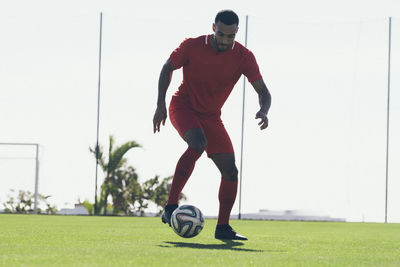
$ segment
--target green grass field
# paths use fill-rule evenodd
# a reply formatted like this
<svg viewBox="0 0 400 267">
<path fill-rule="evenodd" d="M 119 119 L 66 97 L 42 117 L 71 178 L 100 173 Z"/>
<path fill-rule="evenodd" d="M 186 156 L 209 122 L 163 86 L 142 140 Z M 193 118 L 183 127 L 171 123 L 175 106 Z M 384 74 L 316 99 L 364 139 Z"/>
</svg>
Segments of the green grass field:
<svg viewBox="0 0 400 267">
<path fill-rule="evenodd" d="M 223 242 L 213 238 L 216 220 L 206 220 L 205 227 L 198 237 L 185 239 L 178 236 L 158 218 L 124 217 L 45 216 L 22 215 L 0 215 L 0 266 L 123 266 L 306 266 L 400 266 L 400 224 L 346 223 L 308 222 L 239 221 L 235 220 L 230 222 L 238 232 L 248 236 L 249 242 Z"/>
</svg>

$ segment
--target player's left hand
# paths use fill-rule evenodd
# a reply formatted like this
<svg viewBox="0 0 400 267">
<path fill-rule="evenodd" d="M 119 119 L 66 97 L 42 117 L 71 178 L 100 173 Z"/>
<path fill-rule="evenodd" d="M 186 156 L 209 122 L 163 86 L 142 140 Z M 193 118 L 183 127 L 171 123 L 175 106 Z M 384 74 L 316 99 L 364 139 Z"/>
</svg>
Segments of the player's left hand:
<svg viewBox="0 0 400 267">
<path fill-rule="evenodd" d="M 257 124 L 260 125 L 260 129 L 262 130 L 268 127 L 268 121 L 267 114 L 263 113 L 265 112 L 259 111 L 256 114 L 255 119 L 261 119 L 261 121 Z"/>
</svg>

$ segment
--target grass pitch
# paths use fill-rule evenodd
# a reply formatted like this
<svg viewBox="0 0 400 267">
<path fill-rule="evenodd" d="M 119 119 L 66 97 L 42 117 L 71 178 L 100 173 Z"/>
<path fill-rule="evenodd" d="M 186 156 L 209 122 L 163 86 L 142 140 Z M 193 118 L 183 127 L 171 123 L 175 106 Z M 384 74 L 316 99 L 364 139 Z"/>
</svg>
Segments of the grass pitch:
<svg viewBox="0 0 400 267">
<path fill-rule="evenodd" d="M 209 219 L 200 235 L 191 239 L 181 238 L 157 218 L 123 217 L 107 217 L 15 215 L 0 215 L 0 266 L 177 266 L 358 266 L 400 266 L 400 224 L 292 222 L 254 221 L 231 221 L 232 226 L 239 232 L 247 236 L 250 241 L 236 242 L 223 242 L 213 238 L 216 221 Z"/>
</svg>

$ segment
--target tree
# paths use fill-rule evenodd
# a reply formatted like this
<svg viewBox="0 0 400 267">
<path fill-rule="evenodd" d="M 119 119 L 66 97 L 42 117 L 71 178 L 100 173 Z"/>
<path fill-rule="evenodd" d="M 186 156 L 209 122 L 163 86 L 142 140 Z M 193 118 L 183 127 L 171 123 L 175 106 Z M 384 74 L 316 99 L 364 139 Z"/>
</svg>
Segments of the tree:
<svg viewBox="0 0 400 267">
<path fill-rule="evenodd" d="M 136 211 L 140 213 L 141 216 L 144 216 L 145 212 L 145 209 L 149 207 L 148 206 L 149 202 L 153 200 L 155 192 L 155 189 L 159 182 L 158 181 L 159 176 L 155 176 L 155 177 L 144 182 L 141 187 L 141 193 L 138 198 L 138 203 L 139 205 Z"/>
<path fill-rule="evenodd" d="M 116 178 L 115 182 L 111 188 L 110 192 L 112 196 L 113 202 L 113 213 L 116 214 L 122 212 L 126 215 L 130 214 L 132 209 L 139 197 L 141 193 L 141 187 L 138 181 L 138 176 L 133 167 L 129 166 L 125 169 L 119 170 L 116 174 Z"/>
<path fill-rule="evenodd" d="M 104 155 L 103 148 L 100 146 L 95 147 L 95 149 L 89 148 L 91 152 L 95 155 L 96 159 L 104 172 L 105 172 L 105 178 L 103 183 L 101 187 L 100 204 L 95 211 L 95 214 L 98 214 L 101 208 L 103 208 L 103 214 L 106 215 L 107 213 L 107 198 L 111 195 L 113 199 L 113 203 L 115 200 L 117 204 L 117 210 L 114 210 L 115 213 L 120 208 L 125 209 L 124 203 L 121 199 L 121 193 L 119 189 L 123 182 L 126 185 L 127 182 L 129 185 L 129 180 L 123 179 L 125 177 L 126 179 L 126 172 L 124 173 L 123 167 L 125 167 L 127 161 L 124 155 L 132 148 L 136 147 L 140 147 L 140 145 L 134 141 L 130 141 L 125 143 L 120 146 L 114 148 L 114 139 L 112 135 L 109 138 L 108 160 L 106 161 Z M 135 172 L 133 168 L 130 170 L 128 168 L 128 172 L 131 171 Z"/>
<path fill-rule="evenodd" d="M 6 213 L 21 213 L 26 214 L 33 213 L 34 210 L 32 206 L 34 205 L 34 194 L 29 191 L 19 190 L 16 198 L 12 195 L 15 194 L 15 190 L 11 189 L 10 192 L 13 193 L 8 195 L 9 200 L 3 203 Z M 49 195 L 38 194 L 38 214 L 43 213 L 43 211 L 47 214 L 55 214 L 57 211 L 56 206 L 52 206 L 48 201 Z M 39 206 L 41 203 L 45 205 L 47 209 L 42 210 Z"/>
<path fill-rule="evenodd" d="M 160 184 L 159 180 L 159 176 L 155 176 L 154 178 L 148 180 L 142 184 L 142 191 L 138 203 L 139 205 L 136 211 L 140 213 L 143 217 L 145 209 L 149 207 L 148 206 L 149 202 L 153 202 L 160 208 L 158 212 L 160 214 L 162 213 L 163 209 L 167 202 L 171 185 L 170 181 L 172 180 L 173 176 L 165 177 Z M 181 194 L 179 200 L 187 200 L 186 196 L 182 193 Z"/>
</svg>

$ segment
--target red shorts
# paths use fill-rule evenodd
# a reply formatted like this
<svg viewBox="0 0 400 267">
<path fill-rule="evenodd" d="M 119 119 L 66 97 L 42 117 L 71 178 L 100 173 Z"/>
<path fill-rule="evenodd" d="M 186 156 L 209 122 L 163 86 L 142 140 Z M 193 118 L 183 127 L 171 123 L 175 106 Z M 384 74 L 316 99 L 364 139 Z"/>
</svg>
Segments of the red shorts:
<svg viewBox="0 0 400 267">
<path fill-rule="evenodd" d="M 218 114 L 208 115 L 201 114 L 193 110 L 185 98 L 178 96 L 173 96 L 170 104 L 169 111 L 170 121 L 182 138 L 185 132 L 194 128 L 200 128 L 204 131 L 207 141 L 207 145 L 206 149 L 207 155 L 223 153 L 234 153 L 232 143 L 220 117 Z"/>
</svg>

